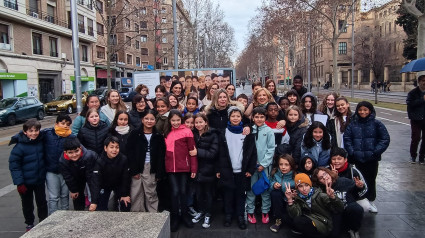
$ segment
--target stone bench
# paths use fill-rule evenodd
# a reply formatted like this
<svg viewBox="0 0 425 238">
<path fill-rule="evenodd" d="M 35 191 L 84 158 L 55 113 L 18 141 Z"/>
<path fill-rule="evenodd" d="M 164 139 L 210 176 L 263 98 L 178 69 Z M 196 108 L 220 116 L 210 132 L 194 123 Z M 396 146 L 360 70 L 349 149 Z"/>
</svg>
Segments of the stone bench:
<svg viewBox="0 0 425 238">
<path fill-rule="evenodd" d="M 36 237 L 50 238 L 83 237 L 87 238 L 91 237 L 95 238 L 124 237 L 163 238 L 170 238 L 170 220 L 168 212 L 158 213 L 126 212 L 99 212 L 77 211 L 57 211 L 22 236 L 23 238 Z"/>
</svg>

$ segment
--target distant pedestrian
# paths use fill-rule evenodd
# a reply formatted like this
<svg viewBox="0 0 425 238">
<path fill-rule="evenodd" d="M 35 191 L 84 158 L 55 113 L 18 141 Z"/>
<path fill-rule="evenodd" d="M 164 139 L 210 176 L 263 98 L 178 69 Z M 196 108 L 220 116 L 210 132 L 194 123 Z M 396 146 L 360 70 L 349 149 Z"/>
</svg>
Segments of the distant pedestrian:
<svg viewBox="0 0 425 238">
<path fill-rule="evenodd" d="M 411 143 L 410 147 L 411 163 L 416 163 L 417 151 L 419 143 L 422 136 L 422 142 L 419 151 L 419 163 L 424 165 L 425 151 L 425 142 L 424 138 L 425 134 L 425 75 L 421 75 L 418 79 L 418 86 L 409 92 L 406 100 L 408 116 L 411 121 Z"/>
<path fill-rule="evenodd" d="M 47 102 L 51 102 L 53 99 L 53 95 L 51 91 L 49 91 L 47 95 Z"/>
</svg>

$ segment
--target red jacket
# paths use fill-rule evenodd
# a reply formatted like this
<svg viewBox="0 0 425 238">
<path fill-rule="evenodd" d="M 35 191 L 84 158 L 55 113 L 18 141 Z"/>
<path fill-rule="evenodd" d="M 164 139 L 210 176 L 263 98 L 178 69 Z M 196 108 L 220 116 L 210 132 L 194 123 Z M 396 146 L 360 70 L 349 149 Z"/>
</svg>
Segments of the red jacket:
<svg viewBox="0 0 425 238">
<path fill-rule="evenodd" d="M 166 145 L 165 167 L 167 172 L 175 173 L 180 172 L 186 172 L 197 173 L 197 160 L 196 156 L 190 156 L 188 152 L 195 148 L 195 143 L 193 134 L 191 130 L 184 125 L 180 125 L 180 128 L 172 128 L 171 131 L 165 139 Z"/>
</svg>

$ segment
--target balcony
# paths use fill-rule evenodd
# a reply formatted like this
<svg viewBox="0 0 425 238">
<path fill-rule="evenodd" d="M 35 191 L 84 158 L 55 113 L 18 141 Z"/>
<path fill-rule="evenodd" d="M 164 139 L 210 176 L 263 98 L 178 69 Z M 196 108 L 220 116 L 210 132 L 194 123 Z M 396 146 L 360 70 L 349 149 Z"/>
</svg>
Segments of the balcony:
<svg viewBox="0 0 425 238">
<path fill-rule="evenodd" d="M 26 12 L 26 14 L 30 16 L 47 22 L 63 27 L 68 27 L 68 22 L 61 20 L 60 20 L 56 17 L 50 15 L 46 12 L 44 12 L 37 10 L 31 9 L 27 9 Z"/>
<path fill-rule="evenodd" d="M 0 43 L 0 50 L 11 50 L 11 45 L 9 44 L 4 43 Z"/>
<path fill-rule="evenodd" d="M 13 10 L 18 10 L 18 6 L 16 2 L 13 2 L 5 0 L 4 2 L 4 6 L 8 8 L 15 9 Z"/>
</svg>

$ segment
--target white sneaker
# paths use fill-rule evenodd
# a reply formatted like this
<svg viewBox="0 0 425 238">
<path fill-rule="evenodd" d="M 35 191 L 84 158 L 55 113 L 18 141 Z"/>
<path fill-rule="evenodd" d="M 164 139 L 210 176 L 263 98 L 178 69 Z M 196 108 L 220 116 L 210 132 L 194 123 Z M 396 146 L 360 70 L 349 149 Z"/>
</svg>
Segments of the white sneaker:
<svg viewBox="0 0 425 238">
<path fill-rule="evenodd" d="M 360 238 L 359 232 L 357 230 L 355 233 L 355 238 Z"/>
<path fill-rule="evenodd" d="M 193 217 L 194 217 L 199 213 L 194 209 L 195 208 L 191 206 L 189 207 L 188 208 L 188 213 Z"/>
<path fill-rule="evenodd" d="M 198 223 L 204 216 L 205 215 L 201 212 L 199 213 L 197 213 L 192 220 L 193 223 Z"/>
<path fill-rule="evenodd" d="M 375 202 L 370 202 L 369 212 L 374 213 L 378 213 L 378 210 L 375 204 L 373 203 Z"/>
<path fill-rule="evenodd" d="M 202 225 L 203 228 L 209 228 L 210 226 L 210 217 L 209 216 L 205 216 L 204 221 L 204 223 Z"/>
</svg>

